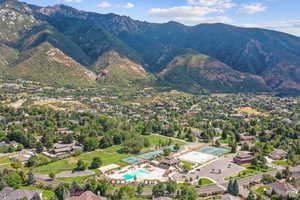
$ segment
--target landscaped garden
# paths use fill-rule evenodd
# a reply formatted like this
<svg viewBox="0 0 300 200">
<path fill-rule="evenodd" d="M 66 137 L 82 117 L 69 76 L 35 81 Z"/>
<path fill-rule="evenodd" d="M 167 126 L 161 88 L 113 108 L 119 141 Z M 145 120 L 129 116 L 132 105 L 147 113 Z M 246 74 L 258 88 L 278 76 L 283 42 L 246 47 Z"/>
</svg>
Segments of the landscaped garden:
<svg viewBox="0 0 300 200">
<path fill-rule="evenodd" d="M 213 184 L 213 181 L 209 180 L 211 179 L 204 178 L 200 178 L 198 183 L 199 183 L 200 186 L 209 185 Z"/>
<path fill-rule="evenodd" d="M 268 167 L 267 169 L 263 169 L 257 168 L 253 165 L 244 165 L 242 166 L 246 168 L 246 169 L 241 171 L 237 174 L 232 176 L 226 177 L 225 180 L 235 179 L 239 179 L 244 178 L 250 176 L 251 176 L 265 172 L 274 170 L 274 168 Z"/>
<path fill-rule="evenodd" d="M 286 160 L 277 160 L 275 161 L 271 161 L 273 162 L 271 163 L 276 165 L 288 167 L 292 165 Z"/>
</svg>

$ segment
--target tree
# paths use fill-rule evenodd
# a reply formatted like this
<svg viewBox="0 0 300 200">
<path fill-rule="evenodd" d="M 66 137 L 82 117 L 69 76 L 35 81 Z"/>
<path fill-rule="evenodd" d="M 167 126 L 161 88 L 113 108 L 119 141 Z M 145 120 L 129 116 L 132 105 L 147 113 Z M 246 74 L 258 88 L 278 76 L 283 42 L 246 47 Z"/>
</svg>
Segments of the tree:
<svg viewBox="0 0 300 200">
<path fill-rule="evenodd" d="M 166 190 L 168 193 L 169 194 L 174 194 L 176 192 L 177 186 L 176 182 L 172 181 L 168 181 L 167 183 L 166 181 Z"/>
<path fill-rule="evenodd" d="M 49 175 L 48 175 L 51 180 L 54 180 L 56 175 L 54 174 L 56 173 L 50 172 Z"/>
<path fill-rule="evenodd" d="M 95 169 L 99 168 L 102 164 L 102 162 L 101 158 L 97 157 L 94 157 L 91 164 L 89 168 L 91 169 Z"/>
<path fill-rule="evenodd" d="M 155 197 L 159 197 L 164 195 L 165 193 L 166 187 L 164 183 L 159 183 L 155 185 L 154 185 L 152 189 L 152 193 Z"/>
<path fill-rule="evenodd" d="M 97 187 L 97 191 L 99 191 L 100 195 L 105 196 L 106 196 L 110 193 L 112 188 L 110 184 L 107 180 L 103 179 L 102 181 L 101 179 Z"/>
<path fill-rule="evenodd" d="M 230 194 L 232 194 L 233 186 L 233 182 L 234 181 L 230 180 L 227 187 L 227 192 Z"/>
<path fill-rule="evenodd" d="M 9 186 L 14 188 L 16 189 L 20 187 L 23 183 L 23 179 L 22 178 L 17 172 L 13 171 L 14 172 L 10 172 L 6 177 L 6 182 Z"/>
<path fill-rule="evenodd" d="M 34 184 L 36 181 L 34 177 L 34 175 L 31 170 L 30 170 L 28 174 L 27 182 L 27 186 L 28 184 L 29 186 Z"/>
<path fill-rule="evenodd" d="M 36 152 L 38 153 L 42 153 L 44 149 L 44 147 L 43 143 L 39 142 L 38 141 L 36 148 Z"/>
<path fill-rule="evenodd" d="M 138 137 L 134 137 L 129 139 L 128 139 L 124 141 L 123 145 L 122 152 L 127 153 L 139 153 L 144 147 L 144 140 L 142 138 Z"/>
<path fill-rule="evenodd" d="M 68 144 L 74 143 L 73 142 L 74 139 L 72 134 L 68 134 L 67 136 L 63 138 L 63 143 Z"/>
<path fill-rule="evenodd" d="M 97 139 L 98 138 L 88 137 L 84 139 L 83 143 L 84 147 L 84 151 L 93 151 L 97 149 L 99 145 L 99 143 Z"/>
<path fill-rule="evenodd" d="M 181 189 L 180 198 L 178 199 L 183 200 L 194 200 L 198 199 L 198 195 L 196 190 L 194 189 L 196 188 L 188 187 L 182 187 Z"/>
<path fill-rule="evenodd" d="M 248 195 L 247 200 L 255 200 L 255 197 L 252 191 L 250 191 L 250 193 Z"/>
<path fill-rule="evenodd" d="M 97 183 L 95 179 L 93 178 L 92 180 L 91 178 L 85 186 L 85 190 L 90 191 L 96 193 L 97 191 Z"/>
<path fill-rule="evenodd" d="M 55 190 L 55 194 L 58 200 L 62 200 L 66 199 L 66 198 L 68 194 L 68 185 L 64 184 L 60 184 Z"/>
<path fill-rule="evenodd" d="M 170 155 L 171 153 L 171 149 L 169 148 L 165 148 L 163 151 L 164 156 L 166 156 L 166 157 Z"/>
<path fill-rule="evenodd" d="M 82 187 L 76 182 L 74 180 L 70 186 L 70 193 L 74 193 L 83 191 Z"/>
<path fill-rule="evenodd" d="M 143 193 L 144 189 L 144 185 L 141 183 L 137 186 L 136 193 L 140 195 Z"/>
<path fill-rule="evenodd" d="M 22 163 L 21 162 L 17 160 L 13 160 L 11 164 L 11 165 L 14 169 L 18 169 L 22 167 Z"/>
<path fill-rule="evenodd" d="M 269 184 L 275 182 L 276 181 L 275 177 L 272 176 L 268 174 L 263 174 L 262 179 L 261 181 L 265 184 Z"/>
<path fill-rule="evenodd" d="M 119 200 L 132 199 L 135 195 L 135 190 L 132 186 L 128 185 L 123 185 L 125 186 L 122 186 L 119 190 L 116 195 L 116 199 Z"/>
<path fill-rule="evenodd" d="M 84 171 L 86 169 L 86 165 L 83 160 L 78 160 L 77 165 L 76 163 L 77 167 L 73 170 L 78 171 Z"/>
<path fill-rule="evenodd" d="M 232 186 L 232 195 L 236 196 L 239 195 L 239 188 L 237 180 L 234 180 Z"/>
</svg>

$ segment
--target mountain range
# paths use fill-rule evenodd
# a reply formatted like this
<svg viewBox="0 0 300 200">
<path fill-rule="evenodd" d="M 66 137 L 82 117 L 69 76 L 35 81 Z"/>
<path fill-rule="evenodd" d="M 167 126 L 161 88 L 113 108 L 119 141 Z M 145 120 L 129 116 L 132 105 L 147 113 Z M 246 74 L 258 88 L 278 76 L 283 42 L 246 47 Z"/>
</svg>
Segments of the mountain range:
<svg viewBox="0 0 300 200">
<path fill-rule="evenodd" d="M 147 85 L 165 86 L 184 91 L 194 93 L 204 90 L 212 92 L 274 92 L 288 94 L 300 93 L 300 38 L 286 33 L 256 28 L 245 28 L 224 24 L 202 24 L 194 26 L 186 26 L 177 22 L 161 23 L 151 23 L 134 20 L 129 17 L 112 14 L 101 14 L 82 11 L 63 5 L 57 5 L 49 7 L 41 7 L 20 2 L 16 0 L 0 0 L 0 74 L 4 77 L 11 77 L 39 81 L 54 84 L 79 86 L 114 85 L 120 87 Z"/>
</svg>

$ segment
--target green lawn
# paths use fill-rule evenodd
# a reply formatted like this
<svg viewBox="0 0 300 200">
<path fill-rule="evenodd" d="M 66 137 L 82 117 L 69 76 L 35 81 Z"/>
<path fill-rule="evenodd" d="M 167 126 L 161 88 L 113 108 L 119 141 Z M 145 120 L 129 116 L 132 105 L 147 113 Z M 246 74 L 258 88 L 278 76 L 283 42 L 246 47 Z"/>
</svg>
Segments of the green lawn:
<svg viewBox="0 0 300 200">
<path fill-rule="evenodd" d="M 244 165 L 242 166 L 246 168 L 246 169 L 241 171 L 237 174 L 232 176 L 226 177 L 225 176 L 225 180 L 235 179 L 239 179 L 258 174 L 269 171 L 271 171 L 274 169 L 270 167 L 268 169 L 264 170 L 260 170 L 255 168 L 255 166 L 251 165 Z"/>
<path fill-rule="evenodd" d="M 266 186 L 262 186 L 258 187 L 255 191 L 257 194 L 261 195 L 265 195 L 265 189 L 269 188 Z"/>
<path fill-rule="evenodd" d="M 91 152 L 82 154 L 76 157 L 72 157 L 57 161 L 44 165 L 35 168 L 32 170 L 36 173 L 44 174 L 48 174 L 51 172 L 55 173 L 55 174 L 59 173 L 63 171 L 69 171 L 76 167 L 76 164 L 78 160 L 82 160 L 89 166 L 91 162 L 94 157 L 100 157 L 103 162 L 103 166 L 105 165 L 112 164 L 116 164 L 121 166 L 125 166 L 129 164 L 125 163 L 120 160 L 131 156 L 135 156 L 134 154 L 122 153 L 122 154 L 118 152 L 122 147 L 121 145 L 116 145 L 105 149 L 101 149 Z M 150 143 L 152 147 L 159 144 L 159 140 L 164 141 L 162 142 L 167 142 L 169 139 L 157 136 L 155 136 L 149 135 L 151 136 L 146 136 L 144 137 L 148 138 Z M 144 152 L 152 151 L 154 149 L 148 148 L 150 149 L 144 149 L 143 153 Z"/>
<path fill-rule="evenodd" d="M 9 156 L 3 156 L 1 157 L 0 158 L 0 166 L 7 168 L 10 168 L 11 167 L 10 163 L 11 165 L 11 159 L 10 161 Z"/>
<path fill-rule="evenodd" d="M 93 176 L 83 176 L 81 177 L 77 177 L 61 178 L 57 178 L 54 180 L 60 181 L 58 182 L 71 183 L 74 181 L 79 184 L 84 184 L 86 180 L 87 180 L 91 177 Z"/>
<path fill-rule="evenodd" d="M 103 160 L 103 165 L 113 164 L 111 163 L 117 164 L 121 166 L 125 166 L 128 164 L 123 162 L 120 160 L 122 159 L 133 155 L 131 154 L 121 154 L 117 151 L 121 149 L 121 145 L 117 145 L 104 149 L 98 150 L 80 155 L 76 157 L 72 157 L 54 162 L 52 163 L 35 168 L 33 171 L 44 174 L 49 174 L 50 172 L 57 173 L 64 171 L 69 171 L 74 168 L 76 167 L 76 165 L 77 161 L 81 159 L 82 160 L 89 166 L 91 162 L 94 157 L 99 157 Z"/>
<path fill-rule="evenodd" d="M 204 178 L 200 178 L 199 181 L 199 185 L 201 186 L 213 184 L 213 183 L 210 179 Z"/>
<path fill-rule="evenodd" d="M 161 136 L 154 135 L 151 135 L 147 136 L 143 136 L 146 137 L 148 139 L 151 145 L 155 145 L 154 146 L 159 144 L 159 140 L 160 141 L 164 143 L 166 143 L 170 140 L 169 139 Z M 181 141 L 179 141 L 172 139 L 172 143 L 173 145 L 177 143 L 181 145 L 185 143 Z"/>
<path fill-rule="evenodd" d="M 53 191 L 49 190 L 42 189 L 37 187 L 31 186 L 24 186 L 20 188 L 22 189 L 33 190 L 37 190 L 42 191 L 42 195 L 44 199 L 50 199 L 55 198 L 55 193 Z"/>
<path fill-rule="evenodd" d="M 291 166 L 288 162 L 287 160 L 275 160 L 277 161 L 272 161 L 273 164 L 287 167 Z"/>
</svg>

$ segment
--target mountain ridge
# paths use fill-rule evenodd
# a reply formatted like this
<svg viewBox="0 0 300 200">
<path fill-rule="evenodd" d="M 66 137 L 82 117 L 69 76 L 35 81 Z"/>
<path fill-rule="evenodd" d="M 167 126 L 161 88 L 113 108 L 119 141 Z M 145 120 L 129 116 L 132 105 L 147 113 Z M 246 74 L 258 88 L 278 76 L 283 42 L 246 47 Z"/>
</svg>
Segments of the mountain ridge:
<svg viewBox="0 0 300 200">
<path fill-rule="evenodd" d="M 261 91 L 261 88 L 277 92 L 300 91 L 299 69 L 300 65 L 300 38 L 289 34 L 258 28 L 244 28 L 220 23 L 212 24 L 201 24 L 193 26 L 189 26 L 173 21 L 166 23 L 152 23 L 136 20 L 126 16 L 121 16 L 114 14 L 101 14 L 79 10 L 63 5 L 41 7 L 19 2 L 15 0 L 1 0 L 0 6 L 1 8 L 0 17 L 5 20 L 0 21 L 0 27 L 8 27 L 0 30 L 0 45 L 7 45 L 20 55 L 25 55 L 25 52 L 46 42 L 50 43 L 53 47 L 58 49 L 66 56 L 77 62 L 82 67 L 98 75 L 94 65 L 109 52 L 116 52 L 123 60 L 117 69 L 123 69 L 127 66 L 130 72 L 130 64 L 144 68 L 145 72 L 158 78 L 166 78 L 161 74 L 169 67 L 176 57 L 182 57 L 190 50 L 197 54 L 206 55 L 210 58 L 215 59 L 223 69 L 219 68 L 213 73 L 221 73 L 229 70 L 227 77 L 221 74 L 215 74 L 223 84 L 216 84 L 216 90 L 204 84 L 197 86 L 212 91 L 229 92 L 230 84 L 227 80 L 233 80 L 233 75 L 241 78 L 242 92 L 254 91 L 251 85 L 258 87 L 256 91 Z M 263 87 L 258 86 L 254 83 L 244 83 L 242 77 L 246 77 L 254 81 L 254 76 L 263 81 Z M 204 76 L 199 76 L 197 82 L 208 81 Z M 126 78 L 130 83 L 132 78 L 127 74 Z M 15 62 L 11 62 L 7 66 L 14 67 Z M 202 67 L 197 66 L 198 72 L 203 71 Z M 185 84 L 177 83 L 178 88 Z M 7 60 L 4 55 L 0 59 Z M 62 66 L 57 70 L 64 70 Z M 11 58 L 14 55 L 5 55 Z M 181 88 L 186 91 L 190 88 Z M 189 70 L 192 66 L 186 66 Z M 189 59 L 194 59 L 192 55 Z M 133 78 L 137 75 L 133 73 Z M 139 75 L 143 76 L 142 71 Z M 52 80 L 53 76 L 48 78 Z M 6 16 L 14 16 L 9 18 Z"/>
</svg>

